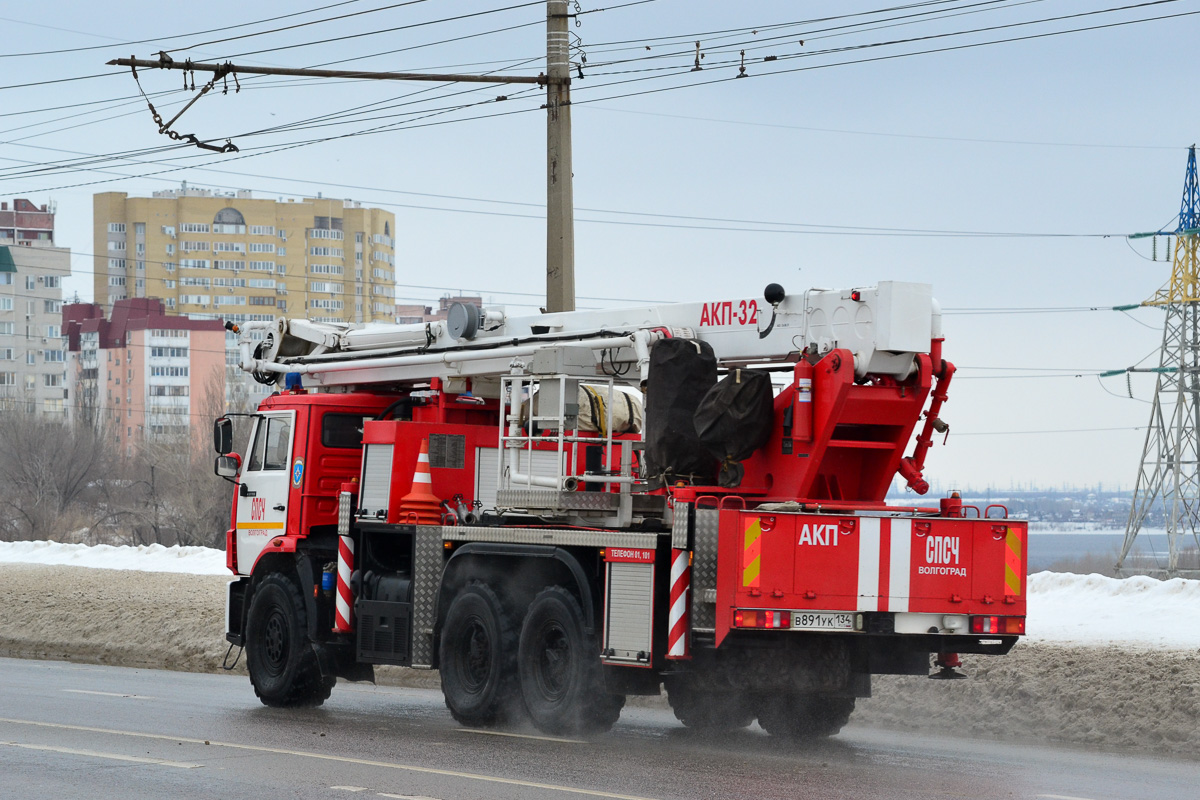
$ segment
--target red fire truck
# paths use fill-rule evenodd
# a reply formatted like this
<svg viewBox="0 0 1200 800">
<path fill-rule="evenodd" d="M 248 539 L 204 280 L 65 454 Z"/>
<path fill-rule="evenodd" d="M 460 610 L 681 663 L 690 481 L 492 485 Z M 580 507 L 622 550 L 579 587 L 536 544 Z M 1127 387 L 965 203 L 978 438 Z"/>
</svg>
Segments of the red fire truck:
<svg viewBox="0 0 1200 800">
<path fill-rule="evenodd" d="M 237 484 L 228 545 L 227 640 L 244 650 L 254 691 L 269 706 L 312 706 L 325 701 L 338 679 L 371 680 L 376 663 L 439 670 L 446 704 L 456 721 L 476 727 L 526 720 L 550 734 L 583 734 L 609 729 L 629 695 L 666 693 L 677 717 L 687 726 L 715 729 L 759 723 L 772 735 L 795 738 L 834 735 L 879 673 L 961 678 L 959 654 L 1005 654 L 1024 632 L 1027 527 L 1001 507 L 975 508 L 952 496 L 926 506 L 889 506 L 883 500 L 896 475 L 919 495 L 929 490 L 922 472 L 934 436 L 949 430 L 940 415 L 955 367 L 943 358 L 940 313 L 928 285 L 885 281 L 876 286 L 790 295 L 773 283 L 761 298 L 519 317 L 471 305 L 453 305 L 446 321 L 409 325 L 320 323 L 296 318 L 247 325 L 241 332 L 241 367 L 262 382 L 283 387 L 260 403 L 244 455 L 233 453 L 231 419 L 216 421 L 217 473 Z"/>
</svg>

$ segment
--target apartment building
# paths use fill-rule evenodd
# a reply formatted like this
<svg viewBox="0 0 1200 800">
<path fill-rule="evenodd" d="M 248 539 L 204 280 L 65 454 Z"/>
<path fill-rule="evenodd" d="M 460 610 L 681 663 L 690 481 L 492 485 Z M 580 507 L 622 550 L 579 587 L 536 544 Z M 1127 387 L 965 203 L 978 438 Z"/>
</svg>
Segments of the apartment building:
<svg viewBox="0 0 1200 800">
<path fill-rule="evenodd" d="M 54 210 L 45 205 L 38 207 L 27 199 L 19 198 L 11 202 L 0 202 L 0 408 L 61 417 L 64 413 L 65 365 L 61 326 L 62 280 L 71 273 L 69 249 L 54 247 Z"/>
<path fill-rule="evenodd" d="M 71 419 L 96 425 L 129 455 L 144 441 L 157 440 L 182 441 L 190 435 L 198 447 L 210 437 L 212 417 L 224 410 L 225 386 L 225 331 L 220 320 L 194 319 L 168 314 L 164 303 L 156 298 L 125 298 L 116 300 L 108 318 L 101 304 L 67 304 L 61 312 L 68 353 L 68 407 Z"/>
<path fill-rule="evenodd" d="M 283 315 L 327 321 L 362 322 L 393 319 L 395 299 L 395 219 L 392 213 L 349 200 L 323 198 L 287 199 L 255 199 L 249 191 L 223 193 L 188 187 L 185 182 L 180 189 L 156 192 L 150 197 L 131 197 L 119 191 L 94 194 L 94 301 L 107 307 L 119 299 L 161 297 L 168 313 L 213 316 L 240 323 Z"/>
</svg>

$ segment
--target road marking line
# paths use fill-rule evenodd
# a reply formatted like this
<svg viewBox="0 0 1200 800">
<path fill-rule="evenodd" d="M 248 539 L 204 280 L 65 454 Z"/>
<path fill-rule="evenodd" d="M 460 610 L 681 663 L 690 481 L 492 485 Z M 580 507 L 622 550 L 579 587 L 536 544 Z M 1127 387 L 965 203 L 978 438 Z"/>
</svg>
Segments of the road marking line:
<svg viewBox="0 0 1200 800">
<path fill-rule="evenodd" d="M 388 798 L 393 798 L 397 800 L 437 800 L 439 799 L 426 796 L 415 796 L 395 794 L 385 793 L 380 793 L 376 796 Z"/>
<path fill-rule="evenodd" d="M 330 789 L 333 790 L 339 790 L 351 792 L 360 792 L 367 791 L 369 787 L 347 786 L 331 786 Z"/>
<path fill-rule="evenodd" d="M 130 699 L 147 700 L 155 698 L 147 696 L 141 696 L 130 694 L 95 691 L 71 689 L 63 689 L 62 692 L 115 697 Z"/>
<path fill-rule="evenodd" d="M 91 757 L 113 760 L 167 766 L 185 769 L 200 768 L 204 765 L 194 763 L 170 761 L 168 760 L 130 756 L 118 754 L 45 745 L 37 745 L 14 742 L 0 742 L 3 745 L 25 749 Z"/>
<path fill-rule="evenodd" d="M 474 773 L 363 759 L 319 753 L 235 743 L 112 729 L 0 717 L 0 723 L 132 737 L 183 743 L 202 744 L 254 752 L 278 754 L 343 763 L 459 778 L 499 784 L 526 787 L 617 800 L 655 800 L 646 797 L 505 778 Z"/>
<path fill-rule="evenodd" d="M 1086 798 L 1074 796 L 1069 796 L 1053 794 L 1041 794 L 1034 796 L 1040 800 L 1091 800 L 1091 798 Z"/>
<path fill-rule="evenodd" d="M 586 740 L 581 740 L 546 736 L 489 730 L 465 728 L 458 729 L 458 731 L 462 733 L 497 736 L 528 739 L 542 741 L 569 743 L 587 744 Z"/>
</svg>

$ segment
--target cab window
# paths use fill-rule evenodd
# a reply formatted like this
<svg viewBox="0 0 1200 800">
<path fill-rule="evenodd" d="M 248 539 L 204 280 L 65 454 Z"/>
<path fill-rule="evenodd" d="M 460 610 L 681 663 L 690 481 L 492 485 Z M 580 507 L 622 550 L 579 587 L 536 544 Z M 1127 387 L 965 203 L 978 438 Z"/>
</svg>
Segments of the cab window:
<svg viewBox="0 0 1200 800">
<path fill-rule="evenodd" d="M 290 440 L 290 424 L 286 418 L 277 417 L 267 419 L 266 448 L 263 470 L 285 470 L 288 466 L 288 460 Z"/>
<path fill-rule="evenodd" d="M 331 448 L 361 449 L 362 443 L 364 422 L 372 417 L 359 414 L 328 413 L 323 417 L 322 428 L 322 446 Z"/>
<path fill-rule="evenodd" d="M 251 471 L 264 470 L 287 470 L 290 440 L 290 421 L 283 417 L 265 417 L 259 419 L 255 435 L 255 439 L 249 464 L 247 469 Z"/>
</svg>

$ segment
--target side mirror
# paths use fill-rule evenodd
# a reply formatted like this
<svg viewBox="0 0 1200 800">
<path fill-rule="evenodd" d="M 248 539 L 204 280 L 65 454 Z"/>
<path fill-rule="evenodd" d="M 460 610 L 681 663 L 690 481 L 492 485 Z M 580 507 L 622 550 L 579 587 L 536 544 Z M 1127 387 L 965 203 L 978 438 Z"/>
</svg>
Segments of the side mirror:
<svg viewBox="0 0 1200 800">
<path fill-rule="evenodd" d="M 227 455 L 233 450 L 233 425 L 232 420 L 228 417 L 221 417 L 214 422 L 213 435 L 214 448 L 217 453 L 221 455 Z"/>
<path fill-rule="evenodd" d="M 214 472 L 217 476 L 228 479 L 235 478 L 240 468 L 241 460 L 237 454 L 221 455 L 216 458 L 214 466 Z"/>
</svg>

